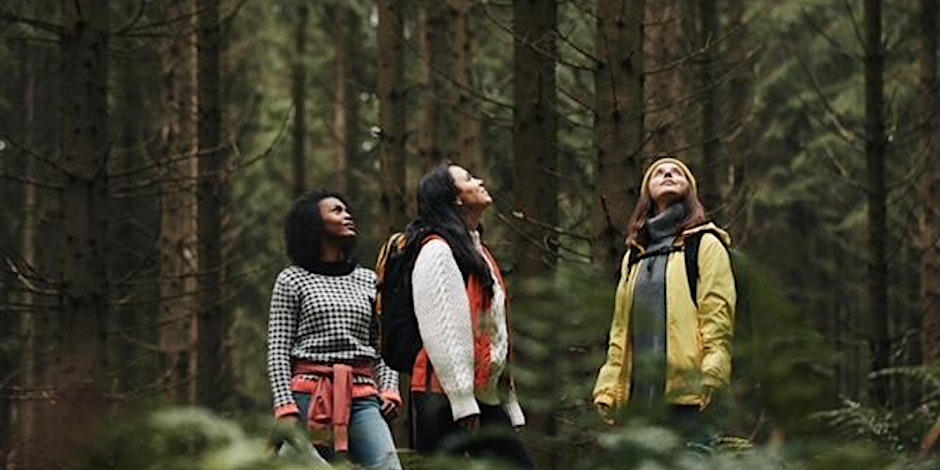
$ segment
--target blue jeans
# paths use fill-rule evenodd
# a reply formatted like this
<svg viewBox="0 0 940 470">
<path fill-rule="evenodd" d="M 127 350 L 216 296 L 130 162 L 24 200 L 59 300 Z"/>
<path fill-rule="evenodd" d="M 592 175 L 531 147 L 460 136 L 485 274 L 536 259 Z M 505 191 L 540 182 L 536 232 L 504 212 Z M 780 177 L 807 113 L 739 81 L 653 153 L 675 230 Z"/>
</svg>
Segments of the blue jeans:
<svg viewBox="0 0 940 470">
<path fill-rule="evenodd" d="M 349 449 L 352 462 L 368 469 L 401 470 L 401 466 L 390 430 L 380 410 L 380 401 L 376 397 L 353 399 L 350 422 L 349 435 Z M 310 395 L 305 393 L 294 393 L 293 396 L 299 408 L 301 425 L 306 426 L 307 411 L 310 403 Z M 318 448 L 321 454 L 325 456 L 328 460 L 332 460 L 332 448 Z"/>
</svg>

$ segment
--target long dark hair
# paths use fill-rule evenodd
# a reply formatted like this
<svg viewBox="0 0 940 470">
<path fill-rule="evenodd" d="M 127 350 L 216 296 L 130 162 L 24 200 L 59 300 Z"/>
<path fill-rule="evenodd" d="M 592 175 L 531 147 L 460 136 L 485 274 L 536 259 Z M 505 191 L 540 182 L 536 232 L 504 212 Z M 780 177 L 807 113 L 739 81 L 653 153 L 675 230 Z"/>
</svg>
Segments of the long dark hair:
<svg viewBox="0 0 940 470">
<path fill-rule="evenodd" d="M 653 202 L 648 188 L 641 188 L 639 198 L 629 222 L 629 233 L 626 241 L 627 245 L 637 245 L 646 247 L 649 242 L 648 238 L 647 225 L 648 220 L 656 215 L 656 206 Z M 684 205 L 686 209 L 686 216 L 679 224 L 680 232 L 707 223 L 709 220 L 703 204 L 690 184 L 689 189 L 684 198 L 679 203 Z"/>
<path fill-rule="evenodd" d="M 418 217 L 406 228 L 406 254 L 410 263 L 414 262 L 425 238 L 433 233 L 445 239 L 452 251 L 459 268 L 463 273 L 475 276 L 483 283 L 487 291 L 492 292 L 493 280 L 486 262 L 483 257 L 475 248 L 468 229 L 460 215 L 456 203 L 459 193 L 449 169 L 454 163 L 445 162 L 432 169 L 422 179 L 417 193 Z"/>
<path fill-rule="evenodd" d="M 323 222 L 320 214 L 319 203 L 324 199 L 332 197 L 338 199 L 346 205 L 349 212 L 353 212 L 343 195 L 333 191 L 321 189 L 308 192 L 295 200 L 285 219 L 284 228 L 284 238 L 288 257 L 292 263 L 305 269 L 312 270 L 313 266 L 321 261 L 321 241 L 324 230 Z M 353 247 L 353 242 L 344 247 L 344 258 L 350 261 Z"/>
</svg>

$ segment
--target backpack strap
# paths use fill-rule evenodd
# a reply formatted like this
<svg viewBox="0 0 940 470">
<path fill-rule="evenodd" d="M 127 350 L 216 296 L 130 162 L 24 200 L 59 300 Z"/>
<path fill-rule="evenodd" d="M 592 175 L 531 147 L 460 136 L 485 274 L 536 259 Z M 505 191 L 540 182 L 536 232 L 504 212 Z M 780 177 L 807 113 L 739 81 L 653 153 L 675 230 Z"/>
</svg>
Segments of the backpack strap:
<svg viewBox="0 0 940 470">
<path fill-rule="evenodd" d="M 657 256 L 666 256 L 674 252 L 683 250 L 682 246 L 669 245 L 659 248 L 660 249 L 646 251 L 638 254 L 631 249 L 628 261 L 628 266 L 631 267 L 635 264 L 644 259 Z"/>
<path fill-rule="evenodd" d="M 686 273 L 690 292 L 694 304 L 698 307 L 697 298 L 698 283 L 700 275 L 698 260 L 698 255 L 702 237 L 707 233 L 713 234 L 728 251 L 728 247 L 719 234 L 713 230 L 709 229 L 694 233 L 686 237 L 683 244 L 685 248 L 685 263 Z"/>
</svg>

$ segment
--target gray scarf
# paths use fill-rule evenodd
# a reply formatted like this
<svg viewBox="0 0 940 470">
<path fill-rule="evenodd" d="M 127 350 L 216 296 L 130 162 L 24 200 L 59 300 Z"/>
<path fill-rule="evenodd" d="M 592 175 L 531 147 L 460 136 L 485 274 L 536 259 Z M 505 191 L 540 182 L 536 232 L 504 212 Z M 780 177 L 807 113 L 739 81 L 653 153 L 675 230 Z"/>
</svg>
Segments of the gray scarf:
<svg viewBox="0 0 940 470">
<path fill-rule="evenodd" d="M 633 268 L 639 270 L 634 291 L 632 316 L 634 349 L 633 402 L 641 409 L 649 409 L 657 405 L 665 390 L 667 321 L 666 302 L 666 274 L 667 256 L 661 255 L 645 258 Z M 646 226 L 649 242 L 646 249 L 652 251 L 671 245 L 680 229 L 679 225 L 686 215 L 686 210 L 684 204 L 674 204 L 666 210 L 649 219 Z"/>
</svg>

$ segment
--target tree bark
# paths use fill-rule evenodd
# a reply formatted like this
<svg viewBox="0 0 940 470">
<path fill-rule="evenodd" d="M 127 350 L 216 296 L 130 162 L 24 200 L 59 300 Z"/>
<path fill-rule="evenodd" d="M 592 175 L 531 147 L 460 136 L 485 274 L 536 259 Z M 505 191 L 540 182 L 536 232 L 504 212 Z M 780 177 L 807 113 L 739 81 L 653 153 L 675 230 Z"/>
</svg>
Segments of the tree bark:
<svg viewBox="0 0 940 470">
<path fill-rule="evenodd" d="M 51 468 L 72 463 L 90 448 L 107 409 L 106 349 L 109 289 L 104 251 L 108 222 L 108 183 L 106 168 L 109 149 L 108 110 L 108 0 L 63 2 L 63 32 L 60 43 L 61 57 L 60 84 L 62 104 L 60 111 L 61 122 L 60 167 L 62 172 L 61 207 L 57 229 L 62 231 L 57 247 L 60 287 L 59 313 L 54 337 L 55 351 L 51 366 L 56 381 L 55 400 L 51 406 L 52 416 L 43 433 L 48 440 L 39 444 Z"/>
<path fill-rule="evenodd" d="M 920 144 L 922 154 L 926 160 L 919 187 L 919 215 L 921 259 L 920 300 L 923 311 L 922 349 L 924 358 L 924 364 L 931 365 L 940 360 L 940 208 L 940 166 L 937 148 L 938 121 L 936 108 L 938 100 L 937 60 L 938 48 L 937 23 L 938 19 L 938 4 L 932 0 L 920 0 L 920 11 L 921 29 L 919 66 L 922 110 Z"/>
<path fill-rule="evenodd" d="M 161 176 L 160 223 L 159 247 L 160 253 L 160 314 L 160 329 L 159 338 L 165 389 L 171 402 L 195 404 L 196 357 L 193 350 L 196 343 L 197 293 L 196 274 L 198 268 L 196 240 L 197 201 L 195 184 L 197 179 L 197 104 L 196 87 L 197 75 L 195 5 L 192 0 L 174 3 L 170 16 L 182 18 L 178 32 L 166 40 L 163 58 L 164 102 L 167 107 L 164 126 L 164 155 L 160 161 Z"/>
<path fill-rule="evenodd" d="M 388 232 L 403 230 L 407 221 L 406 203 L 407 199 L 406 180 L 406 121 L 403 40 L 405 2 L 400 0 L 380 0 L 378 6 L 378 21 L 377 40 L 378 62 L 377 87 L 379 103 L 380 139 L 380 161 L 382 190 L 381 203 L 385 220 L 383 225 Z"/>
<path fill-rule="evenodd" d="M 301 3 L 298 7 L 294 38 L 295 52 L 292 77 L 294 114 L 293 139 L 292 182 L 294 197 L 302 196 L 306 188 L 306 135 L 307 131 L 306 114 L 307 81 L 306 76 L 306 54 L 307 32 L 309 25 L 309 4 Z"/>
<path fill-rule="evenodd" d="M 554 266 L 557 254 L 557 236 L 552 230 L 558 226 L 557 128 L 558 124 L 555 71 L 557 52 L 556 38 L 557 6 L 553 0 L 513 0 L 513 25 L 514 45 L 513 78 L 514 95 L 513 122 L 514 194 L 516 198 L 516 211 L 521 217 L 514 243 L 518 273 L 524 277 L 537 275 Z"/>
<path fill-rule="evenodd" d="M 721 172 L 719 131 L 720 121 L 717 99 L 719 90 L 714 79 L 719 52 L 715 43 L 719 30 L 719 16 L 715 0 L 699 0 L 700 10 L 699 16 L 700 22 L 698 47 L 701 54 L 699 65 L 700 85 L 702 93 L 702 105 L 700 119 L 702 150 L 702 166 L 700 170 L 700 188 L 703 193 L 703 202 L 710 215 L 714 216 L 722 211 L 721 193 L 718 176 Z"/>
<path fill-rule="evenodd" d="M 594 262 L 605 273 L 616 276 L 628 229 L 627 222 L 633 204 L 637 201 L 642 174 L 642 154 L 644 146 L 644 95 L 643 24 L 644 0 L 600 0 L 598 6 L 595 54 L 598 60 L 595 71 L 595 111 L 594 136 L 597 153 L 595 169 L 597 181 L 595 189 L 595 203 L 599 209 L 594 211 L 594 229 L 593 254 Z"/>
<path fill-rule="evenodd" d="M 725 120 L 727 129 L 732 129 L 734 137 L 727 144 L 729 190 L 727 192 L 726 209 L 724 219 L 732 233 L 733 238 L 738 244 L 745 233 L 748 223 L 745 211 L 747 194 L 748 161 L 754 141 L 747 122 L 751 110 L 753 71 L 750 61 L 741 63 L 747 61 L 749 38 L 748 26 L 744 20 L 744 0 L 728 0 L 728 27 L 731 36 L 729 56 L 734 58 L 734 65 L 738 70 L 731 76 L 728 89 L 728 114 Z"/>
<path fill-rule="evenodd" d="M 482 117 L 476 95 L 472 61 L 474 52 L 472 23 L 476 17 L 474 0 L 450 0 L 454 11 L 453 31 L 454 45 L 454 81 L 457 99 L 459 158 L 460 163 L 478 172 L 485 170 L 482 146 Z"/>
<path fill-rule="evenodd" d="M 429 169 L 446 160 L 453 160 L 458 154 L 454 139 L 457 134 L 456 118 L 452 109 L 456 101 L 451 81 L 454 68 L 452 25 L 454 18 L 454 11 L 448 2 L 439 0 L 423 0 L 420 16 L 420 23 L 423 91 L 421 101 L 421 123 L 419 131 L 418 149 L 424 170 Z"/>
<path fill-rule="evenodd" d="M 355 36 L 353 31 L 355 23 L 358 19 L 354 11 L 346 4 L 336 4 L 329 9 L 333 27 L 334 50 L 333 137 L 334 171 L 335 169 L 334 187 L 341 192 L 346 193 L 349 187 L 350 163 L 354 157 L 356 145 L 355 138 L 356 93 L 353 89 L 353 43 Z"/>
<path fill-rule="evenodd" d="M 880 0 L 864 0 L 864 19 L 865 127 L 865 149 L 867 160 L 868 188 L 868 262 L 869 310 L 871 325 L 870 343 L 872 372 L 886 369 L 890 364 L 889 352 L 890 348 L 888 332 L 889 316 L 887 301 L 887 290 L 886 237 L 887 233 L 885 164 L 886 148 L 884 113 L 884 48 L 882 40 L 882 4 Z M 887 403 L 887 381 L 882 376 L 872 380 L 870 392 L 872 401 L 876 404 L 882 405 Z"/>
<path fill-rule="evenodd" d="M 222 142 L 220 58 L 221 45 L 219 0 L 197 0 L 197 135 L 199 152 L 197 197 L 198 205 L 197 229 L 198 235 L 198 292 L 199 296 L 197 378 L 198 404 L 218 408 L 228 394 L 225 385 L 229 366 L 224 345 L 226 329 L 221 307 L 224 268 L 222 253 L 222 214 L 225 209 L 225 186 L 226 150 Z"/>
</svg>

